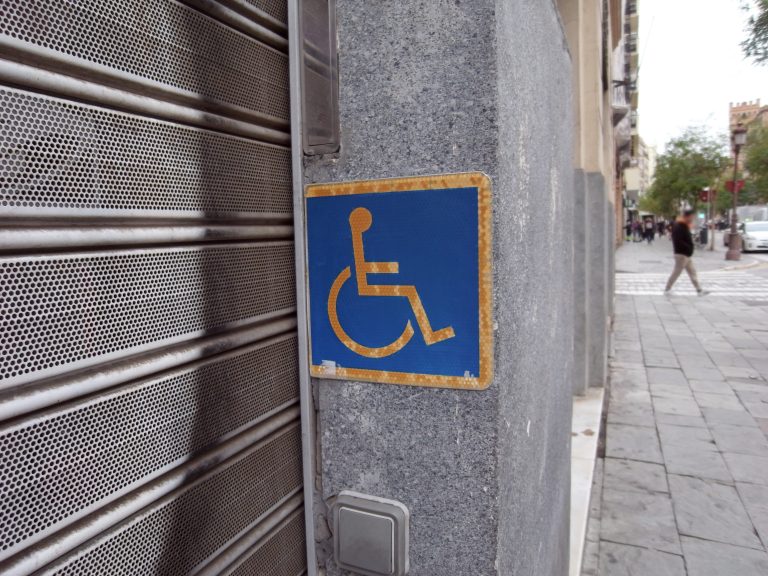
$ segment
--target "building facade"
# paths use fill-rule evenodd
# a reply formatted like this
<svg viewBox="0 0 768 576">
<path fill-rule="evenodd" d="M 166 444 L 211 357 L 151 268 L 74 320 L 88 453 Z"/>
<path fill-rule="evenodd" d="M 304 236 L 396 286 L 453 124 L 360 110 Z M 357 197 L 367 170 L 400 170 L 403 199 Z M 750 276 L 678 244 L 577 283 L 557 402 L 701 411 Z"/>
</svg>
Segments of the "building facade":
<svg viewBox="0 0 768 576">
<path fill-rule="evenodd" d="M 729 104 L 729 127 L 731 131 L 739 124 L 749 127 L 759 126 L 768 127 L 768 105 L 761 105 L 760 99 L 753 101 Z"/>
<path fill-rule="evenodd" d="M 625 199 L 626 207 L 632 216 L 636 211 L 638 203 L 645 193 L 649 190 L 653 183 L 656 166 L 656 161 L 657 153 L 655 148 L 647 145 L 641 137 L 638 137 L 637 154 L 630 159 L 628 167 L 624 169 L 624 177 Z"/>
<path fill-rule="evenodd" d="M 760 127 L 768 130 L 768 105 L 762 105 L 760 99 L 753 101 L 729 104 L 729 131 L 731 132 L 740 125 L 747 128 L 748 132 Z M 746 161 L 747 156 L 745 147 L 739 157 L 739 169 L 742 170 Z"/>
<path fill-rule="evenodd" d="M 223 574 L 340 575 L 332 511 L 342 491 L 397 501 L 410 512 L 409 562 L 411 576 L 567 575 L 569 568 L 569 530 L 572 396 L 605 384 L 613 301 L 613 253 L 620 214 L 617 126 L 631 117 L 633 82 L 612 66 L 631 32 L 637 4 L 620 0 L 476 0 L 472 2 L 321 0 L 131 0 L 122 1 L 6 0 L 0 30 L 0 99 L 4 104 L 4 128 L 0 133 L 0 287 L 4 293 L 0 382 L 0 442 L 9 455 L 0 488 L 9 521 L 0 540 L 0 574 Z M 486 391 L 404 386 L 310 377 L 305 196 L 307 184 L 482 171 L 492 185 L 493 379 Z"/>
<path fill-rule="evenodd" d="M 576 170 L 576 220 L 584 225 L 584 232 L 576 237 L 576 301 L 586 303 L 576 309 L 577 347 L 575 365 L 574 389 L 581 394 L 590 386 L 599 386 L 604 382 L 607 339 L 612 307 L 613 247 L 621 240 L 624 217 L 623 168 L 632 156 L 637 104 L 637 46 L 638 4 L 636 0 L 561 0 L 558 4 L 564 23 L 574 66 L 573 76 L 575 111 L 574 165 Z"/>
</svg>

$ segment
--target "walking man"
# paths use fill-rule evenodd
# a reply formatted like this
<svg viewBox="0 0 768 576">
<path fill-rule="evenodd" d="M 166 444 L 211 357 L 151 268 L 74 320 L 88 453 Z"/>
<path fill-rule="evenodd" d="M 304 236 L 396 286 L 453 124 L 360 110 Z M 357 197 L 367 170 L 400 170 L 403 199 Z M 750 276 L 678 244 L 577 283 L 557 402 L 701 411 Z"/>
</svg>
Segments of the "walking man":
<svg viewBox="0 0 768 576">
<path fill-rule="evenodd" d="M 645 228 L 645 238 L 648 244 L 652 244 L 655 238 L 655 227 L 652 219 L 646 219 L 644 224 Z"/>
<path fill-rule="evenodd" d="M 674 269 L 669 278 L 664 292 L 665 296 L 669 296 L 673 286 L 681 274 L 684 269 L 686 271 L 692 283 L 700 296 L 706 296 L 708 292 L 703 290 L 698 280 L 697 273 L 692 260 L 694 249 L 694 244 L 691 229 L 693 225 L 695 211 L 691 210 L 686 210 L 681 218 L 678 218 L 672 227 L 671 236 L 673 244 L 675 264 Z"/>
</svg>

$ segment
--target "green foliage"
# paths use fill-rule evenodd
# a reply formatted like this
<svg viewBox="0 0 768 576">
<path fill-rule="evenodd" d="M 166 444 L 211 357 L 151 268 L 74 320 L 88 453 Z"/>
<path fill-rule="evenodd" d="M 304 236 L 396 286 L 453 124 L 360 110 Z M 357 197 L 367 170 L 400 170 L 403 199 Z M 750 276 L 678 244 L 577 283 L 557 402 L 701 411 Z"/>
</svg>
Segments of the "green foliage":
<svg viewBox="0 0 768 576">
<path fill-rule="evenodd" d="M 768 0 L 743 0 L 742 5 L 743 9 L 748 12 L 747 32 L 748 36 L 742 43 L 742 47 L 744 52 L 747 57 L 753 59 L 756 63 L 765 65 L 768 64 Z"/>
<path fill-rule="evenodd" d="M 704 128 L 693 127 L 684 131 L 682 135 L 668 142 L 664 153 L 658 157 L 654 183 L 643 199 L 646 206 L 656 208 L 648 211 L 671 219 L 678 213 L 681 203 L 686 203 L 696 208 L 701 202 L 699 197 L 701 190 L 716 184 L 729 163 L 729 159 L 724 153 L 724 139 L 712 137 Z"/>
<path fill-rule="evenodd" d="M 726 183 L 733 181 L 733 167 L 730 166 L 723 178 L 718 189 L 715 205 L 715 214 L 726 215 L 733 205 L 733 194 L 726 189 Z M 753 189 L 747 180 L 746 186 L 739 191 L 737 202 L 739 206 L 750 205 L 758 203 L 755 198 Z M 737 180 L 744 180 L 744 176 L 740 171 L 737 176 Z"/>
<path fill-rule="evenodd" d="M 759 127 L 750 130 L 748 141 L 748 145 L 746 149 L 745 167 L 747 174 L 746 200 L 751 204 L 768 203 L 768 128 Z"/>
<path fill-rule="evenodd" d="M 663 215 L 664 213 L 663 206 L 660 205 L 656 197 L 653 194 L 649 193 L 641 197 L 638 203 L 638 207 L 640 211 L 658 215 Z"/>
<path fill-rule="evenodd" d="M 732 207 L 733 198 L 731 193 L 725 188 L 725 180 L 719 187 L 715 203 L 715 214 L 725 215 Z M 727 181 L 732 181 L 732 175 L 726 178 Z M 741 201 L 741 193 L 739 198 Z"/>
</svg>

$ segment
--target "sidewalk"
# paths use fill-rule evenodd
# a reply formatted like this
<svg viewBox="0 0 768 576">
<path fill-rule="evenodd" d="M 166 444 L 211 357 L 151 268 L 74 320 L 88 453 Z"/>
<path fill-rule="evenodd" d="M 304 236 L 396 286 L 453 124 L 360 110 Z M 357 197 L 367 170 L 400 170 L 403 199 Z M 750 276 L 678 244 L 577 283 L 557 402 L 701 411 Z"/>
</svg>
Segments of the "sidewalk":
<svg viewBox="0 0 768 576">
<path fill-rule="evenodd" d="M 623 245 L 616 253 L 616 270 L 618 274 L 625 273 L 664 273 L 668 275 L 672 269 L 674 262 L 671 240 L 667 237 L 657 237 L 653 244 L 628 242 Z M 723 236 L 718 231 L 715 238 L 715 250 L 711 251 L 707 248 L 696 247 L 694 258 L 697 269 L 701 272 L 722 270 L 735 268 L 739 269 L 748 268 L 757 264 L 763 260 L 760 254 L 742 254 L 742 260 L 735 262 L 729 262 L 725 260 L 725 254 L 727 250 L 723 245 Z"/>
<path fill-rule="evenodd" d="M 768 576 L 768 332 L 768 279 L 743 272 L 729 272 L 735 280 L 760 284 L 760 291 L 750 287 L 749 294 L 700 298 L 693 296 L 617 295 L 605 453 L 597 465 L 582 576 Z M 619 250 L 619 271 L 625 267 L 649 273 L 643 260 L 664 259 L 659 247 L 631 245 Z M 716 270 L 714 261 L 703 257 L 700 269 Z M 669 272 L 665 260 L 652 272 Z M 669 252 L 667 239 L 658 243 Z M 629 283 L 634 275 L 620 274 Z"/>
</svg>

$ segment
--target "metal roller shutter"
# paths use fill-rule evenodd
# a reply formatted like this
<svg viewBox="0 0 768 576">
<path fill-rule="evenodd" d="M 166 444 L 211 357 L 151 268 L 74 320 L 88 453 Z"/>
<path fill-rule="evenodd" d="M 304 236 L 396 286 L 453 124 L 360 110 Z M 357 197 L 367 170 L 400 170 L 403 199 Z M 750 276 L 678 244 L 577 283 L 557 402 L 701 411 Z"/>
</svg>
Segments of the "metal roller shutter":
<svg viewBox="0 0 768 576">
<path fill-rule="evenodd" d="M 5 0 L 0 14 L 0 446 L 0 500 L 0 574 L 113 575 L 233 575 L 297 576 L 306 572 L 293 227 L 287 16 L 287 0 Z"/>
</svg>

